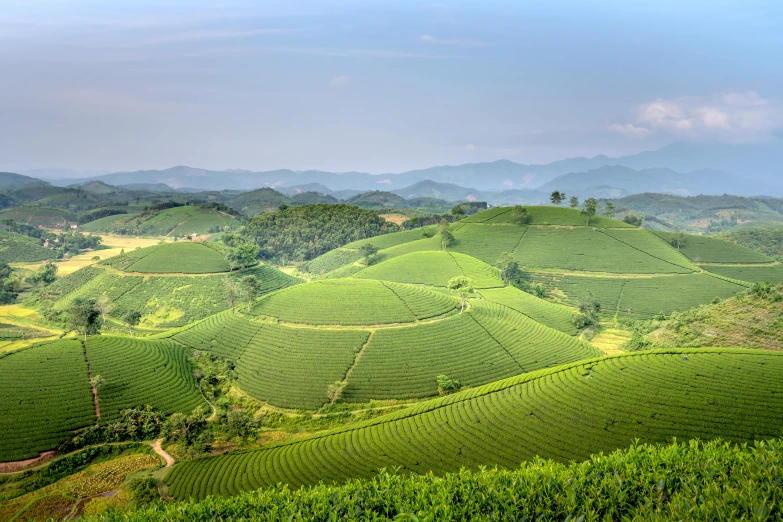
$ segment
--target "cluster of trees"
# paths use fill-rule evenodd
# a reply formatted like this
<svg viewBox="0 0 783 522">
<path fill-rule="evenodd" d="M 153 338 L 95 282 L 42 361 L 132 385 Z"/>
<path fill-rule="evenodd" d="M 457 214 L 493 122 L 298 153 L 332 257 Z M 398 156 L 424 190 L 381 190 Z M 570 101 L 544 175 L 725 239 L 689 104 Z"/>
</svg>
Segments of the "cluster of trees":
<svg viewBox="0 0 783 522">
<path fill-rule="evenodd" d="M 56 250 L 58 258 L 62 258 L 65 254 L 78 252 L 80 250 L 95 248 L 99 246 L 102 241 L 102 237 L 95 235 L 86 235 L 76 231 L 72 231 L 57 233 L 48 230 L 19 223 L 12 219 L 8 218 L 0 221 L 3 228 L 6 231 L 39 239 L 42 245 L 48 242 L 48 246 Z"/>
<path fill-rule="evenodd" d="M 600 321 L 600 316 L 601 306 L 599 301 L 589 292 L 588 295 L 580 300 L 578 307 L 578 312 L 574 319 L 575 326 L 578 328 L 583 328 L 592 325 L 598 324 Z"/>
<path fill-rule="evenodd" d="M 82 215 L 78 219 L 78 224 L 86 224 L 99 219 L 115 215 L 129 214 L 126 209 L 109 208 L 103 208 Z"/>
<path fill-rule="evenodd" d="M 444 250 L 455 242 L 455 237 L 451 231 L 449 222 L 443 218 L 439 223 L 437 227 L 437 232 L 440 236 L 441 240 L 441 248 Z"/>
<path fill-rule="evenodd" d="M 253 242 L 260 247 L 260 257 L 285 263 L 291 261 L 307 261 L 349 242 L 392 232 L 399 231 L 399 226 L 386 221 L 375 212 L 344 204 L 318 204 L 293 207 L 279 211 L 255 216 L 240 234 L 249 242 Z"/>
<path fill-rule="evenodd" d="M 0 263 L 0 304 L 8 304 L 13 303 L 21 290 L 21 281 L 12 268 L 6 263 Z"/>
<path fill-rule="evenodd" d="M 245 276 L 238 281 L 234 281 L 226 276 L 224 280 L 227 290 L 227 303 L 231 309 L 235 308 L 238 302 L 246 304 L 249 313 L 252 305 L 256 300 L 261 289 L 261 281 L 254 275 L 250 274 Z"/>
<path fill-rule="evenodd" d="M 542 298 L 546 295 L 544 289 L 541 285 L 535 285 L 530 282 L 526 276 L 516 257 L 513 252 L 503 252 L 496 265 L 500 272 L 501 277 L 506 284 L 513 286 L 523 291 Z"/>
</svg>

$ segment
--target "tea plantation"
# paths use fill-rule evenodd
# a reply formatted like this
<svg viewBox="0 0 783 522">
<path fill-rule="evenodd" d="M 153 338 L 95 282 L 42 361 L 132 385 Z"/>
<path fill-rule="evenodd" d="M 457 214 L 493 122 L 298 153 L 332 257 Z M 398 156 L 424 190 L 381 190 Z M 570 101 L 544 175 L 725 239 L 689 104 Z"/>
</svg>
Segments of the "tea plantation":
<svg viewBox="0 0 783 522">
<path fill-rule="evenodd" d="M 136 250 L 106 260 L 100 263 L 127 272 L 154 273 L 175 273 L 196 274 L 228 272 L 230 267 L 224 256 L 217 250 L 203 243 L 185 242 L 168 243 Z"/>
<path fill-rule="evenodd" d="M 181 499 L 220 495 L 224 496 L 281 483 L 293 486 L 374 476 L 379 469 L 400 466 L 403 471 L 444 473 L 466 467 L 499 465 L 514 468 L 521 462 L 541 457 L 563 462 L 587 459 L 591 454 L 625 447 L 637 440 L 644 442 L 666 442 L 674 438 L 719 438 L 739 442 L 776 437 L 783 429 L 783 354 L 766 352 L 719 349 L 646 352 L 591 360 L 518 376 L 428 402 L 354 426 L 263 449 L 201 459 L 176 465 L 167 479 L 170 494 Z"/>
<path fill-rule="evenodd" d="M 48 260 L 53 260 L 57 257 L 56 252 L 48 248 L 43 247 L 39 239 L 19 234 L 4 232 L 0 232 L 0 263 L 13 263 L 36 262 Z"/>
<path fill-rule="evenodd" d="M 474 288 L 494 288 L 504 286 L 497 269 L 472 257 L 463 254 L 439 251 L 409 253 L 369 267 L 353 275 L 354 278 L 373 279 L 414 284 L 420 284 L 441 287 L 446 287 L 449 279 L 459 276 L 468 276 L 472 281 Z"/>
<path fill-rule="evenodd" d="M 225 280 L 236 281 L 247 275 L 254 275 L 260 281 L 259 296 L 302 282 L 298 279 L 267 265 L 221 274 L 192 275 L 174 274 L 136 275 L 119 272 L 99 264 L 86 267 L 58 280 L 49 287 L 49 294 L 44 298 L 53 301 L 53 309 L 65 313 L 73 300 L 78 297 L 97 299 L 103 295 L 108 296 L 113 306 L 110 316 L 120 320 L 127 311 L 138 311 L 143 314 L 142 325 L 153 328 L 169 328 L 184 325 L 228 309 L 228 288 Z M 207 247 L 199 247 L 206 251 L 213 251 Z"/>
</svg>

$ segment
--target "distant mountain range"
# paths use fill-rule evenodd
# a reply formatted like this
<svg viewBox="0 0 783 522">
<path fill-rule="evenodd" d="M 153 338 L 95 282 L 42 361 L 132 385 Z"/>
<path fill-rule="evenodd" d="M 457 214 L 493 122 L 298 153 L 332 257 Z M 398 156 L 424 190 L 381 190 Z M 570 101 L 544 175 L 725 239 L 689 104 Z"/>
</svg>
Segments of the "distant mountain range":
<svg viewBox="0 0 783 522">
<path fill-rule="evenodd" d="M 406 198 L 429 197 L 458 201 L 474 198 L 487 200 L 499 197 L 515 200 L 539 200 L 551 190 L 564 190 L 575 195 L 593 195 L 599 197 L 617 197 L 640 192 L 662 192 L 682 195 L 730 193 L 740 195 L 760 195 L 783 196 L 783 145 L 779 140 L 771 143 L 751 145 L 729 145 L 678 143 L 657 150 L 616 158 L 601 155 L 591 158 L 573 158 L 542 165 L 525 165 L 506 160 L 450 166 L 440 166 L 394 174 L 373 174 L 358 172 L 295 171 L 286 169 L 258 172 L 243 170 L 218 171 L 182 166 L 167 169 L 112 173 L 80 178 L 63 178 L 64 170 L 36 171 L 50 173 L 52 178 L 38 178 L 16 174 L 0 174 L 0 187 L 10 187 L 16 184 L 49 182 L 57 186 L 70 186 L 94 181 L 134 189 L 162 191 L 168 187 L 183 192 L 214 190 L 251 190 L 268 186 L 291 196 L 303 192 L 317 192 L 343 200 L 362 192 L 381 190 L 393 192 Z"/>
</svg>

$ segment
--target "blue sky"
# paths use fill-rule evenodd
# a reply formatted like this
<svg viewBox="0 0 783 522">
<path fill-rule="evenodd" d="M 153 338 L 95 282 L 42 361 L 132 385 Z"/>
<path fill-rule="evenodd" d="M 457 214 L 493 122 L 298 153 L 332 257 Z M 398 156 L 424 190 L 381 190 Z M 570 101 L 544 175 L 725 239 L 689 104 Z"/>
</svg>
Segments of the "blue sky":
<svg viewBox="0 0 783 522">
<path fill-rule="evenodd" d="M 62 168 L 112 171 L 161 168 L 182 164 L 207 168 L 363 170 L 376 173 L 504 158 L 527 164 L 583 155 L 632 153 L 683 140 L 743 143 L 775 139 L 783 126 L 783 2 L 662 1 L 428 2 L 385 1 L 263 2 L 0 1 L 0 170 Z"/>
</svg>

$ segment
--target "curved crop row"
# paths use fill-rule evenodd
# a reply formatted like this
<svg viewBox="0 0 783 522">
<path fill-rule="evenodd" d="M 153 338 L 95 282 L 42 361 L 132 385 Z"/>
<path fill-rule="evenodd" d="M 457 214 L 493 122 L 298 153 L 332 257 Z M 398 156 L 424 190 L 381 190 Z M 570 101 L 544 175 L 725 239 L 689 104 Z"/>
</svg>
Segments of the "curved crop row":
<svg viewBox="0 0 783 522">
<path fill-rule="evenodd" d="M 691 235 L 684 235 L 679 248 L 680 252 L 694 262 L 701 263 L 770 263 L 772 259 L 747 247 L 711 237 Z M 657 231 L 653 232 L 670 244 L 676 244 L 676 233 Z"/>
<path fill-rule="evenodd" d="M 53 448 L 71 436 L 72 431 L 85 426 L 95 421 L 95 412 L 82 345 L 79 341 L 69 340 L 39 345 L 8 354 L 0 359 L 0 381 L 2 388 L 0 395 L 0 461 L 11 461 L 37 456 L 39 452 Z"/>
<path fill-rule="evenodd" d="M 727 277 L 732 279 L 754 283 L 757 282 L 764 282 L 772 284 L 776 284 L 783 283 L 783 265 L 761 266 L 706 265 L 703 268 L 708 271 L 723 277 Z"/>
<path fill-rule="evenodd" d="M 362 357 L 354 367 L 344 394 L 346 400 L 360 402 L 376 399 L 406 398 L 430 396 L 437 393 L 436 377 L 442 373 L 468 386 L 475 386 L 528 371 L 566 363 L 599 355 L 597 351 L 581 341 L 538 323 L 508 308 L 491 303 L 473 302 L 471 311 L 444 320 L 407 327 L 380 329 L 375 332 Z"/>
<path fill-rule="evenodd" d="M 481 293 L 487 300 L 499 303 L 525 315 L 540 323 L 570 335 L 576 335 L 577 329 L 574 323 L 574 311 L 568 307 L 547 301 L 513 287 L 483 289 Z"/>
<path fill-rule="evenodd" d="M 203 402 L 193 375 L 193 368 L 181 347 L 170 341 L 152 341 L 138 340 L 125 337 L 95 336 L 88 339 L 87 352 L 93 376 L 101 375 L 106 383 L 97 390 L 102 423 L 110 423 L 119 419 L 121 410 L 149 405 L 168 414 L 176 412 L 188 412 Z"/>
<path fill-rule="evenodd" d="M 778 436 L 783 428 L 783 354 L 734 350 L 685 350 L 652 352 L 603 358 L 520 376 L 425 403 L 354 426 L 268 448 L 200 459 L 176 465 L 167 479 L 170 493 L 177 498 L 203 498 L 209 495 L 232 495 L 242 491 L 284 483 L 294 486 L 372 476 L 381 468 L 400 467 L 405 471 L 442 473 L 468 467 L 500 465 L 509 468 L 538 456 L 564 461 L 585 459 L 591 454 L 625 447 L 637 438 L 643 442 L 666 442 L 675 437 L 747 441 Z"/>
<path fill-rule="evenodd" d="M 198 242 L 180 242 L 176 243 L 168 243 L 135 250 L 106 260 L 101 263 L 128 272 L 157 273 L 180 273 L 193 274 L 229 272 L 229 265 L 225 258 L 216 250 Z"/>
<path fill-rule="evenodd" d="M 348 279 L 317 281 L 276 292 L 258 301 L 252 308 L 252 314 L 273 317 L 285 322 L 320 325 L 362 325 L 404 323 L 445 314 L 459 306 L 456 299 L 431 290 L 371 280 L 357 280 Z"/>
</svg>

